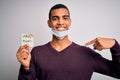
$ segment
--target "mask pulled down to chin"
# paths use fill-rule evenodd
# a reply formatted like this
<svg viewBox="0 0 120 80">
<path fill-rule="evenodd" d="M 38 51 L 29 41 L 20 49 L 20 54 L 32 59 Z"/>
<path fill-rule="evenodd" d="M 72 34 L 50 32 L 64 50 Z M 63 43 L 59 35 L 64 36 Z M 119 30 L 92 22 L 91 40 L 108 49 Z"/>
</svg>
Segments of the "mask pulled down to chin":
<svg viewBox="0 0 120 80">
<path fill-rule="evenodd" d="M 59 39 L 62 39 L 69 34 L 70 30 L 69 29 L 61 32 L 59 31 L 54 30 L 51 28 L 50 27 L 50 32 Z"/>
</svg>

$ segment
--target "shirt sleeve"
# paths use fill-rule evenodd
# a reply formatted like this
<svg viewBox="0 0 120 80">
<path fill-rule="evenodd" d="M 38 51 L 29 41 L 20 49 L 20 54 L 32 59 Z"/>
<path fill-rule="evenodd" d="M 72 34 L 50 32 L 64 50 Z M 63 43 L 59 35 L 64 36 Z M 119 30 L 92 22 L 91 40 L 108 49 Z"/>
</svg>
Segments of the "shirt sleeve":
<svg viewBox="0 0 120 80">
<path fill-rule="evenodd" d="M 112 57 L 112 60 L 105 59 L 105 58 L 98 54 L 99 55 L 94 56 L 94 68 L 95 72 L 96 72 L 110 76 L 116 78 L 120 79 L 120 46 L 117 41 L 116 41 L 115 45 L 110 49 Z"/>
<path fill-rule="evenodd" d="M 32 59 L 31 57 L 30 68 L 29 70 L 25 70 L 21 64 L 21 66 L 19 71 L 18 80 L 36 80 L 36 72 L 34 62 L 34 57 L 33 53 L 34 55 L 34 50 L 32 50 L 31 53 Z"/>
</svg>

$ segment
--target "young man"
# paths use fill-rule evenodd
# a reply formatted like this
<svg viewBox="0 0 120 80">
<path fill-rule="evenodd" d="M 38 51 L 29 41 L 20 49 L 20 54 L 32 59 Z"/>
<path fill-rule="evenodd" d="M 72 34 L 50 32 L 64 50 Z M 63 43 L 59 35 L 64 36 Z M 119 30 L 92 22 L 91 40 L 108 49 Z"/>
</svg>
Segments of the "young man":
<svg viewBox="0 0 120 80">
<path fill-rule="evenodd" d="M 18 51 L 16 55 L 18 60 L 21 64 L 18 80 L 37 80 L 35 79 L 42 80 L 90 80 L 93 73 L 94 72 L 96 72 L 107 75 L 117 78 L 120 78 L 120 46 L 117 42 L 116 40 L 109 38 L 97 38 L 85 44 L 85 46 L 81 46 L 69 40 L 68 36 L 69 30 L 69 28 L 71 24 L 70 13 L 68 9 L 65 5 L 61 4 L 56 4 L 58 5 L 53 6 L 50 11 L 49 14 L 48 26 L 51 28 L 51 32 L 53 35 L 53 37 L 51 41 L 44 45 L 35 47 L 33 49 L 30 54 L 28 45 L 21 46 Z M 110 49 L 112 57 L 112 61 L 106 59 L 102 57 L 102 56 L 91 49 L 87 47 L 84 47 L 89 45 L 91 44 L 94 44 L 94 49 L 101 50 L 106 49 Z"/>
</svg>

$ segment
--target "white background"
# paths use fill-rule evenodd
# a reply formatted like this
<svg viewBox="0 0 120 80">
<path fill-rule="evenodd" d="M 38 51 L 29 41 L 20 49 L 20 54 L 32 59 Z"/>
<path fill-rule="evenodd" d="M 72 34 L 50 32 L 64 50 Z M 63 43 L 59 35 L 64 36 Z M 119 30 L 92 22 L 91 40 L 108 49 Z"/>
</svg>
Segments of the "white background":
<svg viewBox="0 0 120 80">
<path fill-rule="evenodd" d="M 120 41 L 120 0 L 0 0 L 0 80 L 17 80 L 17 78 L 19 70 L 20 65 L 16 58 L 16 53 L 18 49 L 21 44 L 21 33 L 30 33 L 34 35 L 34 46 L 41 45 L 46 43 L 51 40 L 51 34 L 47 25 L 48 15 L 49 10 L 54 4 L 58 3 L 62 3 L 66 5 L 70 9 L 72 22 L 70 35 L 70 39 L 77 43 L 81 45 L 85 44 L 88 41 L 93 39 L 97 37 L 106 37 L 115 38 L 119 43 Z M 103 75 L 97 73 L 93 73 L 92 80 L 117 80 L 117 79 Z M 111 60 L 111 56 L 109 50 L 104 50 L 98 53 Z"/>
</svg>

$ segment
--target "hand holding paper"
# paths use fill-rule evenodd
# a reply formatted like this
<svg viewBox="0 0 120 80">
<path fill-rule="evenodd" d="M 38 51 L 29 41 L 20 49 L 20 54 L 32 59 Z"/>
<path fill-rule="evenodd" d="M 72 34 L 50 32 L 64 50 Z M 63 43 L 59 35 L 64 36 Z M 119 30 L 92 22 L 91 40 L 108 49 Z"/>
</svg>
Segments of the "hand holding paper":
<svg viewBox="0 0 120 80">
<path fill-rule="evenodd" d="M 18 60 L 24 68 L 24 69 L 29 70 L 31 57 L 30 51 L 30 47 L 33 47 L 33 35 L 31 34 L 27 34 L 23 33 L 21 36 L 22 40 L 22 45 L 18 50 L 16 55 Z"/>
</svg>

